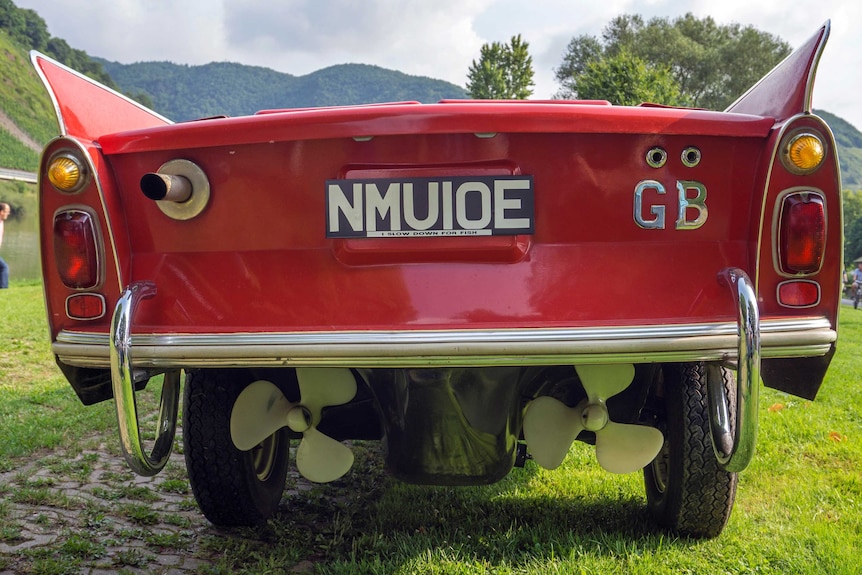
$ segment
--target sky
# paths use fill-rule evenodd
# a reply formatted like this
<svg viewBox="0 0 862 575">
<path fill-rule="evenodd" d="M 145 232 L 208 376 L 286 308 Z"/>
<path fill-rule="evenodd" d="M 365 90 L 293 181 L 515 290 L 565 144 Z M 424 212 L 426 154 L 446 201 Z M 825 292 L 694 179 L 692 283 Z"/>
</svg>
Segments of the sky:
<svg viewBox="0 0 862 575">
<path fill-rule="evenodd" d="M 558 89 L 553 70 L 560 65 L 570 39 L 582 35 L 599 37 L 611 18 L 625 13 L 673 19 L 690 12 L 700 19 L 710 15 L 718 24 L 750 25 L 781 38 L 795 48 L 809 38 L 826 20 L 831 20 L 831 34 L 816 77 L 813 107 L 826 110 L 862 129 L 862 3 L 858 0 L 820 0 L 798 4 L 784 0 L 252 0 L 13 0 L 17 6 L 35 10 L 46 22 L 51 35 L 66 40 L 72 48 L 115 62 L 167 61 L 193 65 L 225 61 L 265 67 L 299 76 L 333 65 L 348 63 L 369 64 L 466 86 L 469 64 L 478 59 L 482 44 L 508 41 L 517 33 L 528 43 L 535 75 L 534 99 L 551 98 Z"/>
</svg>

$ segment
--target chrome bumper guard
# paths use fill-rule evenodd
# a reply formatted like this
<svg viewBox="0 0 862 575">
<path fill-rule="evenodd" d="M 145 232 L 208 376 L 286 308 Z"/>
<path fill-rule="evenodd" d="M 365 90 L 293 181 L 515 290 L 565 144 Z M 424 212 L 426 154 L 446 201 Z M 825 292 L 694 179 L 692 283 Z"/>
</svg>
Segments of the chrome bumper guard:
<svg viewBox="0 0 862 575">
<path fill-rule="evenodd" d="M 719 464 L 725 471 L 736 472 L 744 470 L 753 458 L 758 426 L 758 412 L 760 385 L 760 325 L 756 294 L 752 284 L 745 272 L 737 268 L 728 268 L 719 273 L 719 279 L 730 289 L 737 311 L 737 320 L 739 333 L 736 370 L 736 405 L 734 426 L 730 414 L 731 406 L 721 373 L 717 365 L 711 364 L 707 371 L 707 386 L 710 427 L 713 448 Z"/>
<path fill-rule="evenodd" d="M 156 286 L 151 282 L 138 282 L 129 286 L 121 296 L 115 308 L 111 324 L 110 341 L 110 361 L 112 385 L 122 449 L 124 457 L 131 469 L 140 475 L 149 476 L 155 475 L 164 468 L 170 456 L 176 429 L 179 402 L 180 370 L 165 371 L 159 409 L 157 432 L 151 455 L 146 454 L 141 440 L 135 393 L 135 385 L 131 351 L 131 326 L 134 313 L 141 300 L 153 297 L 156 293 Z"/>
<path fill-rule="evenodd" d="M 757 434 L 761 352 L 760 343 L 761 329 L 755 291 L 749 277 L 741 269 L 729 268 L 719 273 L 719 279 L 730 289 L 737 312 L 736 336 L 728 340 L 736 345 L 736 407 L 731 418 L 732 405 L 718 366 L 730 363 L 734 353 L 729 349 L 720 355 L 720 348 L 704 346 L 704 337 L 671 337 L 665 346 L 672 345 L 677 351 L 660 348 L 649 354 L 631 350 L 625 338 L 609 338 L 606 332 L 602 345 L 620 345 L 610 355 L 598 353 L 592 332 L 550 332 L 539 335 L 549 341 L 536 340 L 532 355 L 520 356 L 526 346 L 522 343 L 514 354 L 507 333 L 487 334 L 469 341 L 461 341 L 457 347 L 470 348 L 465 355 L 446 356 L 453 350 L 452 343 L 434 340 L 435 334 L 404 334 L 410 353 L 400 357 L 395 343 L 404 344 L 396 333 L 377 335 L 395 338 L 374 344 L 381 350 L 373 354 L 367 346 L 356 347 L 351 339 L 346 346 L 336 336 L 322 336 L 326 341 L 316 342 L 313 334 L 297 344 L 251 345 L 249 357 L 225 363 L 264 365 L 275 360 L 280 365 L 327 365 L 332 362 L 343 365 L 379 367 L 406 367 L 462 364 L 466 358 L 474 365 L 496 365 L 493 356 L 504 352 L 509 361 L 527 361 L 537 358 L 542 363 L 565 360 L 586 363 L 654 361 L 708 361 L 707 386 L 711 438 L 718 463 L 729 472 L 742 471 L 752 459 Z M 223 365 L 218 357 L 189 360 L 189 350 L 208 350 L 205 339 L 188 349 L 178 344 L 139 347 L 150 352 L 141 369 L 165 371 L 159 410 L 157 434 L 151 454 L 145 452 L 141 440 L 135 394 L 131 325 L 135 310 L 142 300 L 154 297 L 157 289 L 152 282 L 136 282 L 129 286 L 118 301 L 113 314 L 109 342 L 109 356 L 113 390 L 124 457 L 133 471 L 146 476 L 156 475 L 164 466 L 170 456 L 177 423 L 180 382 L 179 360 L 171 355 L 179 348 L 184 367 L 213 367 Z M 801 356 L 828 349 L 836 334 L 829 327 L 816 324 L 812 332 L 819 340 L 815 347 L 799 347 Z M 794 350 L 798 343 L 791 337 L 784 349 Z M 635 330 L 637 341 L 647 340 L 646 335 Z M 99 348 L 85 345 L 83 349 L 93 349 L 96 358 Z M 283 360 L 291 355 L 300 360 L 291 362 Z M 726 341 L 722 330 L 717 341 Z M 242 338 L 254 340 L 256 336 L 246 335 Z M 308 355 L 296 354 L 297 348 Z M 439 362 L 433 360 L 442 352 Z M 432 338 L 429 344 L 422 338 Z"/>
</svg>

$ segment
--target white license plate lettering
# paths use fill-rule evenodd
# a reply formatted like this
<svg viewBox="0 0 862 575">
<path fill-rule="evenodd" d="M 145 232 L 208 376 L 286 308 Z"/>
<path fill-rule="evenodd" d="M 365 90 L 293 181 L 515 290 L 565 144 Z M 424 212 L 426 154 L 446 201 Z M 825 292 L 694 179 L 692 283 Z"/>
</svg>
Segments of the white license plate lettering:
<svg viewBox="0 0 862 575">
<path fill-rule="evenodd" d="M 477 177 L 326 180 L 326 236 L 332 238 L 520 235 L 534 233 L 534 193 L 532 176 L 475 176 Z"/>
</svg>

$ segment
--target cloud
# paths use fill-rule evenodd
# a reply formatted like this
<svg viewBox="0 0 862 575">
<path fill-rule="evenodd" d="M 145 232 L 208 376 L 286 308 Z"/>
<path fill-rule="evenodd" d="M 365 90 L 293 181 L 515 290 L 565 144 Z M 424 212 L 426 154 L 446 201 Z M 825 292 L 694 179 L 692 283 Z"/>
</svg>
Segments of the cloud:
<svg viewBox="0 0 862 575">
<path fill-rule="evenodd" d="M 392 4 L 384 0 L 373 2 L 355 2 L 348 0 L 293 0 L 276 4 L 264 5 L 258 1 L 243 0 L 232 2 L 225 6 L 226 39 L 230 45 L 246 49 L 261 45 L 287 51 L 312 52 L 322 54 L 356 51 L 376 53 L 400 38 L 415 21 L 415 12 L 409 8 L 403 12 L 413 16 L 397 22 L 395 15 L 400 13 Z"/>
<path fill-rule="evenodd" d="M 224 21 L 226 42 L 231 51 L 287 72 L 300 73 L 314 71 L 325 61 L 332 63 L 355 62 L 378 65 L 417 75 L 427 75 L 462 83 L 471 59 L 477 57 L 482 40 L 472 27 L 474 18 L 490 4 L 489 0 L 441 0 L 431 3 L 424 0 L 378 0 L 359 2 L 348 0 L 293 0 L 265 6 L 253 0 L 239 0 L 225 5 Z"/>
<path fill-rule="evenodd" d="M 179 2 L 168 0 L 16 0 L 18 7 L 34 9 L 46 22 L 51 35 L 65 39 L 71 47 L 85 51 L 90 55 L 126 63 L 141 61 L 165 60 L 181 63 L 201 64 L 222 59 L 221 2 L 210 0 L 184 0 Z"/>
<path fill-rule="evenodd" d="M 92 55 L 124 63 L 159 60 L 190 64 L 227 61 L 266 67 L 299 76 L 330 66 L 347 62 L 370 64 L 465 85 L 468 70 L 484 43 L 505 42 L 518 33 L 529 43 L 535 74 L 534 98 L 549 98 L 558 88 L 552 72 L 560 63 L 570 38 L 583 34 L 598 36 L 613 17 L 624 13 L 673 18 L 692 12 L 697 18 L 712 16 L 719 24 L 740 23 L 776 35 L 797 48 L 827 19 L 832 19 L 832 34 L 818 73 L 814 103 L 862 128 L 862 111 L 857 96 L 862 90 L 862 53 L 858 46 L 858 24 L 862 19 L 862 3 L 857 0 L 821 0 L 800 10 L 789 9 L 785 0 L 607 0 L 584 2 L 565 0 L 433 0 L 270 0 L 14 0 L 19 7 L 35 9 L 47 23 L 51 34 Z"/>
</svg>

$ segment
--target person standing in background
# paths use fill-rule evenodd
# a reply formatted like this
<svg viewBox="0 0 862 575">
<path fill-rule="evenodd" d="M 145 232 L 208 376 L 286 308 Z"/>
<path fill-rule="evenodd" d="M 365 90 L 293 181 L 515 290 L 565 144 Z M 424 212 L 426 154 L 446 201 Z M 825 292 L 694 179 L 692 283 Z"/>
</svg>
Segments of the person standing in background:
<svg viewBox="0 0 862 575">
<path fill-rule="evenodd" d="M 0 202 L 0 247 L 2 247 L 2 243 L 4 230 L 4 224 L 9 215 L 11 210 L 9 205 L 6 203 Z M 9 282 L 9 268 L 5 261 L 0 256 L 0 289 L 7 289 Z"/>
</svg>

